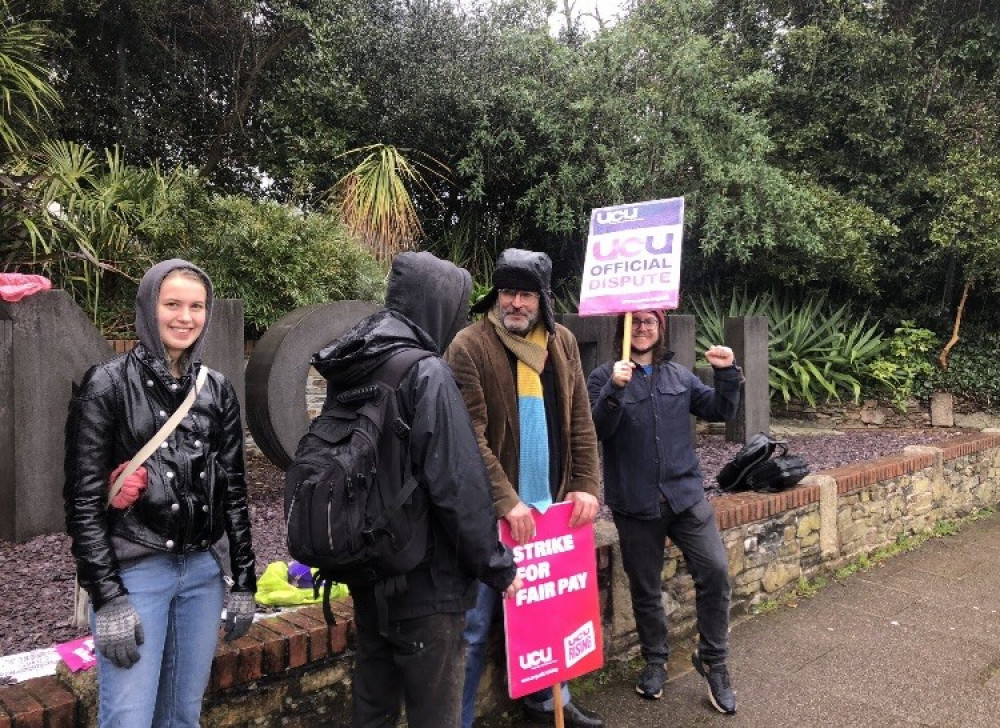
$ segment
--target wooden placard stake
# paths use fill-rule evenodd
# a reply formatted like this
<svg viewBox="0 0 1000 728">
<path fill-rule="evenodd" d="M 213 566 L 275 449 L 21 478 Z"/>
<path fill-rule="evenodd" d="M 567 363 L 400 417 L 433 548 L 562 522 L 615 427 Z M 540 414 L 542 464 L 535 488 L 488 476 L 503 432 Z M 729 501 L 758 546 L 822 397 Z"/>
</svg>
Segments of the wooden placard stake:
<svg viewBox="0 0 1000 728">
<path fill-rule="evenodd" d="M 622 361 L 630 361 L 631 336 L 632 320 L 632 312 L 626 312 L 624 320 Z"/>
</svg>

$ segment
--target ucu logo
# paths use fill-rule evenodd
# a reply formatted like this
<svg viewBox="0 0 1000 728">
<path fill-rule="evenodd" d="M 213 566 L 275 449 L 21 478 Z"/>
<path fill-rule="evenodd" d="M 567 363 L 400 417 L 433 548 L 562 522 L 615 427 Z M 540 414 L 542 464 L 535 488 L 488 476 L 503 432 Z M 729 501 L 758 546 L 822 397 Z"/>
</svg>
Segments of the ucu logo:
<svg viewBox="0 0 1000 728">
<path fill-rule="evenodd" d="M 538 668 L 553 661 L 553 656 L 552 647 L 540 650 L 536 650 L 519 656 L 519 663 L 521 668 L 526 670 Z"/>
<path fill-rule="evenodd" d="M 592 250 L 593 258 L 600 261 L 612 260 L 618 257 L 634 257 L 645 253 L 657 255 L 668 254 L 672 252 L 673 233 L 668 233 L 658 240 L 652 235 L 609 238 L 595 240 Z"/>
<path fill-rule="evenodd" d="M 639 221 L 639 214 L 638 207 L 633 207 L 626 210 L 602 211 L 597 213 L 597 222 L 601 224 L 613 224 L 634 221 Z"/>
</svg>

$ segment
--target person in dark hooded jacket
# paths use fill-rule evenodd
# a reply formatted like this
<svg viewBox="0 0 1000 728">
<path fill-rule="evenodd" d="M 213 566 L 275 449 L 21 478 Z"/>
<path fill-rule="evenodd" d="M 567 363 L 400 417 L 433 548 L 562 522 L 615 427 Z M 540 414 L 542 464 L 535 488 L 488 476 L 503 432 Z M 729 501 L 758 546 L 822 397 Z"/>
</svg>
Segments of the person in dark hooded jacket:
<svg viewBox="0 0 1000 728">
<path fill-rule="evenodd" d="M 231 573 L 232 589 L 227 605 L 226 640 L 244 635 L 253 620 L 256 583 L 244 473 L 243 428 L 235 389 L 220 373 L 205 368 L 200 359 L 213 302 L 211 281 L 203 271 L 187 261 L 172 259 L 153 266 L 140 281 L 136 305 L 136 326 L 139 342 L 130 352 L 89 369 L 72 399 L 67 422 L 64 495 L 66 518 L 80 585 L 88 592 L 92 605 L 90 621 L 98 654 L 98 722 L 100 726 L 197 726 L 213 660 L 224 599 L 224 570 Z M 109 504 L 110 483 L 181 405 L 203 368 L 207 375 L 189 411 L 163 443 L 124 484 Z M 228 540 L 229 558 L 225 564 L 211 547 Z"/>
<path fill-rule="evenodd" d="M 488 477 L 465 406 L 450 369 L 439 356 L 429 356 L 412 365 L 398 387 L 398 409 L 409 425 L 409 458 L 420 485 L 416 493 L 427 501 L 431 536 L 422 562 L 405 576 L 405 590 L 388 598 L 388 635 L 379 630 L 376 585 L 350 585 L 358 631 L 353 688 L 352 727 L 357 728 L 396 725 L 404 700 L 410 728 L 453 728 L 459 725 L 463 676 L 465 611 L 474 604 L 477 578 L 499 591 L 514 594 L 516 572 L 510 550 L 499 543 Z M 375 370 L 395 353 L 407 348 L 421 348 L 439 355 L 466 322 L 471 282 L 468 272 L 427 253 L 402 252 L 393 259 L 384 309 L 368 317 L 313 358 L 313 365 L 335 390 L 344 391 L 370 381 Z"/>
</svg>

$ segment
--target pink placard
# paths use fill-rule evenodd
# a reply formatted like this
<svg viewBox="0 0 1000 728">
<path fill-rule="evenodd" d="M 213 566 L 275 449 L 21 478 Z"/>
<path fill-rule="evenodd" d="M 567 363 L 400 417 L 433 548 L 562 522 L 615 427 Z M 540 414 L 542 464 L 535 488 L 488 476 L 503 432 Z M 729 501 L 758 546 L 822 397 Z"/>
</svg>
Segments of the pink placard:
<svg viewBox="0 0 1000 728">
<path fill-rule="evenodd" d="M 524 585 L 512 599 L 503 599 L 509 694 L 514 699 L 598 669 L 603 665 L 603 653 L 593 524 L 570 529 L 568 523 L 573 507 L 571 503 L 560 503 L 549 508 L 544 515 L 532 510 L 536 524 L 536 538 L 525 544 L 514 544 L 507 521 L 500 520 L 501 540 L 513 548 L 515 560 Z"/>
<path fill-rule="evenodd" d="M 89 669 L 96 665 L 96 657 L 93 636 L 88 636 L 54 646 L 57 652 L 72 672 Z"/>
<path fill-rule="evenodd" d="M 684 198 L 670 198 L 596 209 L 592 213 L 582 278 L 578 312 L 581 316 L 611 314 L 650 309 L 674 309 L 678 307 L 684 206 Z"/>
</svg>

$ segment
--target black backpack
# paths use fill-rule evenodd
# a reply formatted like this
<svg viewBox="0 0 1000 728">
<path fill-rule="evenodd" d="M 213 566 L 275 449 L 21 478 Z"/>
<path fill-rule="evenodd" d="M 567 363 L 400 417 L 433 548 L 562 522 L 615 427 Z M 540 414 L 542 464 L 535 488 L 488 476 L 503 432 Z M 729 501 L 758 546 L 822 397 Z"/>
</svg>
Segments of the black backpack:
<svg viewBox="0 0 1000 728">
<path fill-rule="evenodd" d="M 741 449 L 723 467 L 717 476 L 719 487 L 725 492 L 736 492 L 748 489 L 747 476 L 754 467 L 769 459 L 780 446 L 782 455 L 787 454 L 787 442 L 774 439 L 764 432 L 758 432 L 752 436 Z"/>
<path fill-rule="evenodd" d="M 292 464 L 286 473 L 284 503 L 287 544 L 291 558 L 319 570 L 314 589 L 324 588 L 323 610 L 329 624 L 335 622 L 329 602 L 331 584 L 374 585 L 379 607 L 380 631 L 387 629 L 386 598 L 405 589 L 405 574 L 421 563 L 427 552 L 429 525 L 426 498 L 412 473 L 408 455 L 409 426 L 397 412 L 396 391 L 405 373 L 418 361 L 433 353 L 412 348 L 399 351 L 380 365 L 370 382 L 345 391 L 329 390 L 322 410 L 298 444 Z"/>
<path fill-rule="evenodd" d="M 799 455 L 783 455 L 765 461 L 752 468 L 746 477 L 746 481 L 749 488 L 761 492 L 779 492 L 794 486 L 811 472 L 804 458 Z"/>
</svg>

